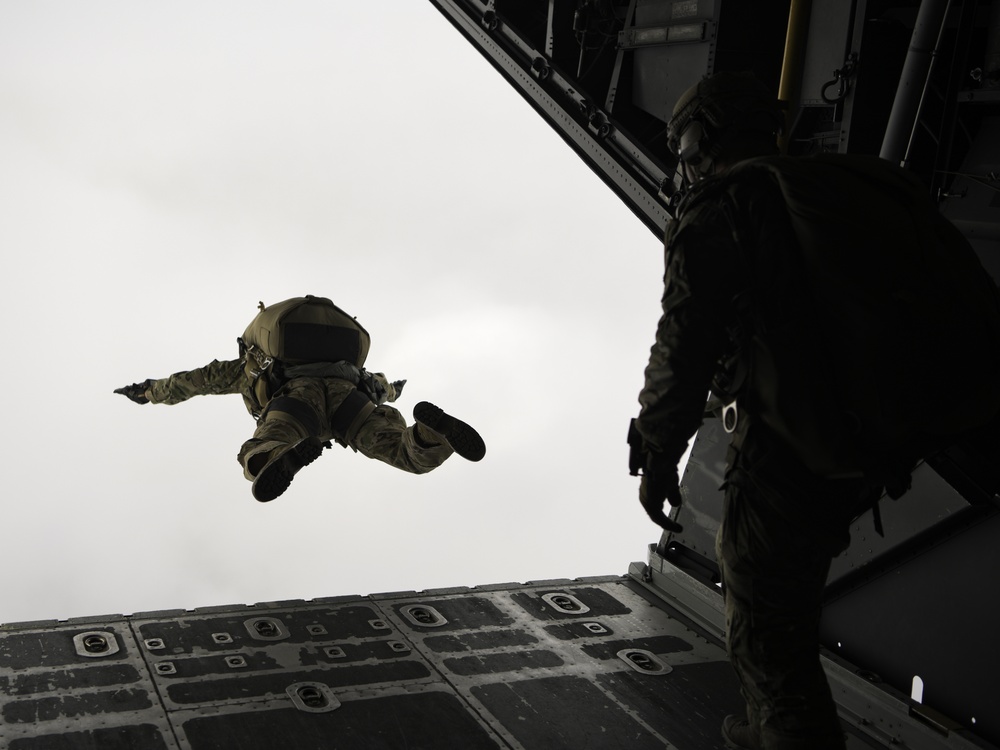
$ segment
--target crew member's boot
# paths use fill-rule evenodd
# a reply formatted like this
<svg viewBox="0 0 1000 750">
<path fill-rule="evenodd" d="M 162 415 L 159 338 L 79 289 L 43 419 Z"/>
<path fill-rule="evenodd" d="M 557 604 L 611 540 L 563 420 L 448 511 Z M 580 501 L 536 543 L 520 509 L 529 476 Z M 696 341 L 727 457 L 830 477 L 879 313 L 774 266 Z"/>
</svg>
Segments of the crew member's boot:
<svg viewBox="0 0 1000 750">
<path fill-rule="evenodd" d="M 413 414 L 414 419 L 420 424 L 438 433 L 459 456 L 471 461 L 479 461 L 484 457 L 486 450 L 484 441 L 475 429 L 458 419 L 448 414 L 438 407 L 428 402 L 420 402 L 414 406 Z"/>
<path fill-rule="evenodd" d="M 738 717 L 734 715 L 727 715 L 723 721 L 722 732 L 726 747 L 736 750 L 757 750 L 761 747 L 759 736 L 751 727 L 747 719 Z"/>
<path fill-rule="evenodd" d="M 269 455 L 267 462 L 255 475 L 252 487 L 253 496 L 260 502 L 268 502 L 280 496 L 289 486 L 294 476 L 300 469 L 316 460 L 327 445 L 315 437 L 306 437 L 282 449 L 276 450 Z"/>
</svg>

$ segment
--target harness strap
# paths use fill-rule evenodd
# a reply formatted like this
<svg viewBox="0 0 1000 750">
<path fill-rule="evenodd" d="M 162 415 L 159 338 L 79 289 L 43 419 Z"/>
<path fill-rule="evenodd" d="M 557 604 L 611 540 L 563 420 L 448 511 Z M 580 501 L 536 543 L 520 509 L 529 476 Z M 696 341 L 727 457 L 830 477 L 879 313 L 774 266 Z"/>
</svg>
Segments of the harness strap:
<svg viewBox="0 0 1000 750">
<path fill-rule="evenodd" d="M 347 396 L 331 417 L 331 429 L 336 440 L 343 445 L 349 445 L 353 440 L 361 426 L 377 407 L 370 397 L 354 388 Z"/>
<path fill-rule="evenodd" d="M 322 430 L 322 423 L 314 410 L 304 402 L 288 396 L 278 396 L 269 402 L 261 415 L 261 420 L 265 419 L 268 414 L 273 411 L 285 413 L 306 430 L 308 435 L 319 435 Z"/>
<path fill-rule="evenodd" d="M 334 378 L 346 380 L 356 385 L 361 381 L 363 371 L 351 363 L 344 361 L 332 362 L 319 362 L 294 365 L 285 365 L 281 368 L 285 381 L 300 377 L 323 378 Z"/>
</svg>

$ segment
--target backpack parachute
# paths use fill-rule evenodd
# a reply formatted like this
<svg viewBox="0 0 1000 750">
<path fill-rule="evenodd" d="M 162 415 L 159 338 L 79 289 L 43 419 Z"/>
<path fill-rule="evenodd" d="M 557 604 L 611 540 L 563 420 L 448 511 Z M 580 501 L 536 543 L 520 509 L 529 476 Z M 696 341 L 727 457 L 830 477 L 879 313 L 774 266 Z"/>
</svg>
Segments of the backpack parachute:
<svg viewBox="0 0 1000 750">
<path fill-rule="evenodd" d="M 257 418 L 282 380 L 281 372 L 284 366 L 318 363 L 346 362 L 360 369 L 364 364 L 370 348 L 370 336 L 363 326 L 327 298 L 308 295 L 287 300 L 263 308 L 251 322 L 240 339 L 241 354 L 245 356 L 245 371 L 252 384 L 252 392 L 257 403 L 247 402 L 248 410 Z"/>
<path fill-rule="evenodd" d="M 751 302 L 750 336 L 744 336 L 749 369 L 741 397 L 745 407 L 780 435 L 810 469 L 824 476 L 866 476 L 879 479 L 906 477 L 916 461 L 991 419 L 1000 409 L 1000 294 L 963 235 L 939 213 L 916 178 L 876 157 L 822 155 L 808 158 L 763 157 L 738 164 L 726 176 L 735 181 L 751 172 L 768 174 L 781 191 L 794 232 L 808 310 L 787 310 L 780 320 L 763 320 Z M 751 276 L 757 262 L 749 259 Z"/>
<path fill-rule="evenodd" d="M 370 335 L 357 321 L 326 298 L 307 295 L 303 297 L 294 298 L 263 308 L 251 322 L 242 336 L 242 341 L 248 349 L 253 347 L 267 357 L 290 365 L 320 362 L 333 362 L 346 361 L 360 368 L 364 365 L 370 346 Z"/>
</svg>

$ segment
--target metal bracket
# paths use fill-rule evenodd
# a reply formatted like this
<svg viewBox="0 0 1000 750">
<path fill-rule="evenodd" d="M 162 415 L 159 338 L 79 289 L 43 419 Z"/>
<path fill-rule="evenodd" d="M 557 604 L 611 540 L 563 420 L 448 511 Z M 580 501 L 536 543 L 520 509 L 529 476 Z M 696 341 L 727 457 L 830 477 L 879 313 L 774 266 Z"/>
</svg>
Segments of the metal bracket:
<svg viewBox="0 0 1000 750">
<path fill-rule="evenodd" d="M 442 616 L 438 611 L 429 605 L 416 604 L 406 606 L 401 608 L 400 612 L 409 622 L 415 626 L 424 628 L 433 627 L 440 627 L 448 623 L 447 619 Z"/>
<path fill-rule="evenodd" d="M 89 658 L 97 658 L 106 657 L 118 653 L 120 649 L 116 636 L 112 633 L 105 631 L 92 631 L 78 634 L 72 639 L 78 655 Z"/>
<path fill-rule="evenodd" d="M 617 656 L 629 666 L 636 671 L 644 674 L 655 675 L 664 675 L 670 673 L 673 668 L 661 660 L 658 656 L 647 650 L 634 648 L 632 649 L 624 649 L 617 652 Z"/>
<path fill-rule="evenodd" d="M 702 42 L 709 38 L 709 22 L 705 21 L 694 22 L 657 27 L 633 27 L 620 32 L 618 38 L 618 48 L 628 50 L 644 47 L 667 45 L 682 43 Z"/>
<path fill-rule="evenodd" d="M 318 682 L 301 682 L 290 685 L 286 688 L 286 693 L 291 699 L 294 706 L 301 711 L 313 713 L 323 713 L 333 711 L 340 707 L 341 703 L 326 684 Z"/>
<path fill-rule="evenodd" d="M 540 598 L 561 614 L 578 615 L 590 612 L 590 608 L 574 596 L 563 592 L 552 592 L 554 593 L 543 594 Z"/>
<path fill-rule="evenodd" d="M 272 641 L 287 639 L 289 634 L 283 623 L 279 620 L 269 617 L 255 617 L 243 622 L 250 636 L 257 640 Z"/>
</svg>

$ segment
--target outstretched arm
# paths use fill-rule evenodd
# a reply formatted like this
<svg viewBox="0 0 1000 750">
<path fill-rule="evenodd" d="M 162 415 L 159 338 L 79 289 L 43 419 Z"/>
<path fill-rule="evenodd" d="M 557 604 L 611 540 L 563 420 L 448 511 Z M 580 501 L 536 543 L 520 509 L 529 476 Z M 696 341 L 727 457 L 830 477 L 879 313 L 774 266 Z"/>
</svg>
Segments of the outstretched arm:
<svg viewBox="0 0 1000 750">
<path fill-rule="evenodd" d="M 224 361 L 213 360 L 210 364 L 194 370 L 177 372 L 166 378 L 158 379 L 150 379 L 114 390 L 137 403 L 177 404 L 194 396 L 236 393 L 242 393 L 246 384 L 242 359 Z"/>
</svg>

